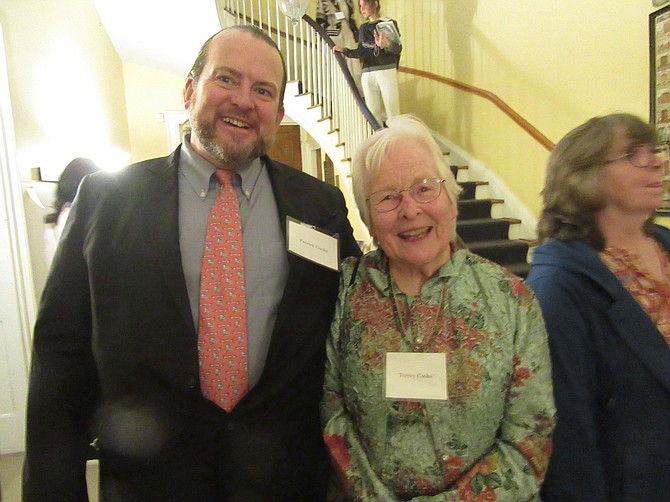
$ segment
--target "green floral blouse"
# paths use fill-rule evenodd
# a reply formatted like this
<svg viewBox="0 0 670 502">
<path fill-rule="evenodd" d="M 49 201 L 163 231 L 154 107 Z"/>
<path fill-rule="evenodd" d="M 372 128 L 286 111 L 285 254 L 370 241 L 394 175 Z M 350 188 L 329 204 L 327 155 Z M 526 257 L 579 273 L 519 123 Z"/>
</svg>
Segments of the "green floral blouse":
<svg viewBox="0 0 670 502">
<path fill-rule="evenodd" d="M 541 312 L 534 296 L 519 278 L 467 250 L 459 250 L 423 287 L 420 296 L 410 297 L 400 292 L 390 279 L 386 257 L 378 249 L 358 260 L 352 257 L 344 261 L 338 303 L 327 346 L 327 361 L 322 415 L 325 427 L 325 440 L 338 475 L 350 499 L 370 501 L 515 501 L 539 500 L 538 492 L 549 460 L 555 416 L 548 345 Z M 447 354 L 447 400 L 406 401 L 385 399 L 383 392 L 386 352 L 435 352 Z M 417 347 L 414 334 L 423 334 L 423 342 Z"/>
</svg>

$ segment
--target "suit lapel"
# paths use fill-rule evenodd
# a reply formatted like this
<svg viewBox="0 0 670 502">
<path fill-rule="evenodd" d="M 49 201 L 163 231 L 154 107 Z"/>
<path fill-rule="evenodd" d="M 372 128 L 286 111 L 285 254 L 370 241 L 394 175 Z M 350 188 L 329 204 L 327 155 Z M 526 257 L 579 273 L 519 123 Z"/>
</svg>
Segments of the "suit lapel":
<svg viewBox="0 0 670 502">
<path fill-rule="evenodd" d="M 286 244 L 287 240 L 286 217 L 290 216 L 301 221 L 307 220 L 310 213 L 306 213 L 304 208 L 299 206 L 298 197 L 293 196 L 288 188 L 292 186 L 292 179 L 298 174 L 291 168 L 283 168 L 264 156 L 277 206 L 279 219 Z M 287 252 L 289 270 L 286 286 L 279 310 L 274 332 L 278 332 L 276 327 L 282 324 L 283 315 L 287 312 L 286 305 L 292 303 L 292 299 L 300 289 L 305 273 L 304 260 L 296 255 Z"/>
<path fill-rule="evenodd" d="M 183 271 L 179 239 L 178 192 L 178 156 L 179 148 L 172 155 L 147 167 L 154 173 L 149 179 L 150 186 L 146 187 L 146 208 L 149 219 L 152 223 L 148 237 L 155 249 L 161 251 L 156 253 L 156 259 L 166 280 L 167 287 L 172 295 L 185 323 L 195 331 Z"/>
</svg>

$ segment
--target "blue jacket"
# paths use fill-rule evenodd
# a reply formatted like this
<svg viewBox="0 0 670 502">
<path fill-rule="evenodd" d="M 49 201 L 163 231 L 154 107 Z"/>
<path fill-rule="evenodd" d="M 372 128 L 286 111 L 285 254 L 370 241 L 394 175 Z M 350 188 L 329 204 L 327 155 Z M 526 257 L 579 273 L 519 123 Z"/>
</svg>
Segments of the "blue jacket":
<svg viewBox="0 0 670 502">
<path fill-rule="evenodd" d="M 670 348 L 649 317 L 598 257 L 596 250 L 583 242 L 550 240 L 536 249 L 531 270 L 527 280 L 539 299 L 547 327 L 552 358 L 555 399 L 558 412 L 558 424 L 555 432 L 553 454 L 542 492 L 544 502 L 597 501 L 633 502 L 670 499 Z M 670 252 L 670 230 L 656 226 L 656 238 Z"/>
</svg>

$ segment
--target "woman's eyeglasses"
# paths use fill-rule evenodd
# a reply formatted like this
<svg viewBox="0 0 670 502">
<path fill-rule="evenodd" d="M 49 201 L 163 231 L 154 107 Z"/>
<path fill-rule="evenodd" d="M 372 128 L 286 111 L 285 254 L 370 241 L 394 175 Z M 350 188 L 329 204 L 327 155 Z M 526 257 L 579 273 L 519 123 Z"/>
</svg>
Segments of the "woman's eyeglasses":
<svg viewBox="0 0 670 502">
<path fill-rule="evenodd" d="M 378 212 L 388 212 L 397 208 L 400 204 L 402 200 L 402 192 L 408 192 L 412 199 L 419 203 L 427 203 L 433 201 L 440 195 L 444 179 L 431 178 L 429 179 L 423 179 L 415 183 L 407 189 L 397 191 L 395 190 L 386 190 L 375 192 L 367 199 Z"/>
<path fill-rule="evenodd" d="M 668 161 L 668 149 L 666 145 L 654 147 L 650 145 L 635 145 L 627 153 L 613 159 L 604 161 L 605 165 L 612 163 L 625 158 L 635 167 L 642 168 L 657 164 L 658 164 L 659 157 L 662 162 Z"/>
</svg>

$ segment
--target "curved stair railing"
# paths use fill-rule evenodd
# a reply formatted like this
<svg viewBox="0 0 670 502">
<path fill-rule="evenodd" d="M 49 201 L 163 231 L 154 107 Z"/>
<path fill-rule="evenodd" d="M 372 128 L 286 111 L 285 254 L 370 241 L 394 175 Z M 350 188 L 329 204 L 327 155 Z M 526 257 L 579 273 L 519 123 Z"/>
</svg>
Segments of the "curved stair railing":
<svg viewBox="0 0 670 502">
<path fill-rule="evenodd" d="M 549 151 L 553 149 L 554 144 L 536 128 L 514 110 L 495 94 L 489 91 L 459 81 L 422 70 L 401 66 L 398 71 L 432 80 L 481 97 L 489 101 L 503 113 L 509 117 L 527 133 L 545 148 Z"/>
<path fill-rule="evenodd" d="M 300 21 L 293 23 L 281 13 L 276 0 L 216 0 L 217 13 L 222 27 L 238 24 L 254 25 L 265 31 L 277 44 L 285 59 L 288 77 L 287 90 L 284 101 L 286 113 L 315 139 L 331 160 L 335 174 L 333 182 L 341 189 L 347 201 L 349 215 L 356 237 L 364 242 L 364 250 L 371 245 L 372 240 L 367 229 L 360 219 L 353 196 L 350 174 L 350 160 L 358 145 L 380 127 L 366 106 L 342 55 L 332 52 L 333 42 L 323 29 L 306 14 Z M 311 173 L 320 177 L 320 173 Z"/>
<path fill-rule="evenodd" d="M 312 135 L 330 157 L 339 176 L 335 183 L 339 185 L 348 201 L 352 225 L 368 246 L 371 240 L 367 231 L 359 220 L 352 195 L 349 163 L 358 145 L 380 127 L 364 103 L 343 56 L 332 52 L 333 42 L 321 27 L 307 15 L 294 24 L 282 14 L 275 0 L 215 0 L 222 27 L 233 24 L 252 24 L 266 31 L 276 42 L 285 58 L 290 85 L 285 101 L 287 113 Z M 509 117 L 537 142 L 549 151 L 555 146 L 550 140 L 493 93 L 458 81 L 413 68 L 400 67 L 399 71 L 442 83 L 487 100 Z M 501 239 L 489 239 L 480 233 L 479 237 L 470 236 L 464 243 L 480 254 L 487 255 L 492 244 L 496 247 L 495 254 L 510 247 L 519 247 L 518 242 L 508 243 Z M 523 276 L 527 270 L 523 250 L 519 250 L 521 258 L 513 257 L 493 258 Z M 493 234 L 484 218 L 490 220 L 490 216 L 477 216 L 474 225 L 486 228 L 485 232 L 491 238 Z M 312 111 L 310 120 L 299 120 L 299 107 Z M 498 218 L 497 225 L 506 220 L 506 226 L 521 222 L 512 218 Z M 466 234 L 466 218 L 462 217 L 459 230 Z M 462 205 L 488 202 L 482 201 L 462 201 Z M 320 132 L 313 122 L 322 126 Z M 503 200 L 488 200 L 499 204 Z M 290 113 L 289 106 L 296 115 Z"/>
<path fill-rule="evenodd" d="M 298 82 L 298 93 L 310 96 L 312 107 L 320 109 L 321 115 L 320 119 L 324 121 L 329 120 L 332 133 L 337 132 L 344 154 L 344 159 L 331 159 L 335 162 L 350 159 L 357 146 L 380 126 L 367 108 L 342 55 L 332 53 L 333 42 L 320 25 L 306 14 L 298 23 L 293 23 L 281 13 L 276 0 L 216 0 L 217 9 L 222 26 L 226 23 L 224 16 L 228 15 L 234 20 L 234 24 L 253 24 L 267 32 L 275 41 L 285 57 L 289 81 Z"/>
</svg>

